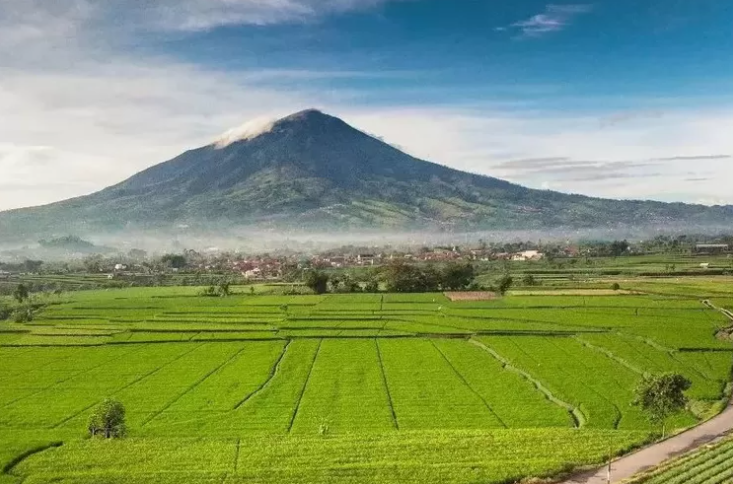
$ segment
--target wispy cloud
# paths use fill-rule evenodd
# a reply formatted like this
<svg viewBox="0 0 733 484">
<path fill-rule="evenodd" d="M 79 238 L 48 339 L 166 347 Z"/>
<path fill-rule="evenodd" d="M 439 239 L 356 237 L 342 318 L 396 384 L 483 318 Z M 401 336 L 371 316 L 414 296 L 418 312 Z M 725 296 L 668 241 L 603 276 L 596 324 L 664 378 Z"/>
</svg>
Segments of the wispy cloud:
<svg viewBox="0 0 733 484">
<path fill-rule="evenodd" d="M 158 20 L 158 26 L 166 29 L 190 31 L 203 30 L 218 26 L 244 24 L 265 25 L 284 23 L 310 21 L 325 15 L 336 14 L 351 11 L 366 10 L 390 2 L 411 0 L 159 0 L 155 2 L 147 2 L 145 16 L 151 16 Z"/>
<path fill-rule="evenodd" d="M 0 0 L 0 14 L 8 20 L 8 24 L 21 24 L 13 29 L 19 40 L 27 40 L 57 32 L 66 34 L 84 24 L 91 25 L 118 26 L 122 25 L 126 28 L 161 31 L 181 31 L 186 32 L 203 31 L 222 26 L 243 25 L 268 25 L 315 21 L 325 16 L 355 11 L 365 11 L 388 3 L 418 0 L 153 0 L 106 0 L 102 2 L 91 0 Z"/>
<path fill-rule="evenodd" d="M 555 4 L 550 4 L 545 7 L 545 12 L 534 15 L 528 19 L 516 22 L 507 27 L 501 27 L 496 30 L 503 31 L 509 30 L 519 32 L 519 38 L 535 38 L 563 30 L 579 15 L 588 13 L 592 10 L 592 6 L 588 4 L 567 4 L 563 5 Z"/>
<path fill-rule="evenodd" d="M 695 155 L 691 156 L 680 156 L 661 158 L 657 158 L 652 161 L 694 161 L 717 160 L 727 160 L 733 158 L 733 156 L 729 155 Z"/>
</svg>

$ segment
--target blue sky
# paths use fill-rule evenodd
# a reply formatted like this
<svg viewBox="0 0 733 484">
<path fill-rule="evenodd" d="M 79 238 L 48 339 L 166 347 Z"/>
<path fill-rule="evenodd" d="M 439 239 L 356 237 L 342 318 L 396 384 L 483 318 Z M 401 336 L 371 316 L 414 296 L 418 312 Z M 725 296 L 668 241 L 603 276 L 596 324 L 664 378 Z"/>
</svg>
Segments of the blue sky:
<svg viewBox="0 0 733 484">
<path fill-rule="evenodd" d="M 733 204 L 733 195 L 725 181 L 733 172 L 733 7 L 728 0 L 605 0 L 569 2 L 482 0 L 83 0 L 0 0 L 0 110 L 15 115 L 0 119 L 0 209 L 39 204 L 96 191 L 189 148 L 213 142 L 220 133 L 253 119 L 278 117 L 306 107 L 319 107 L 424 159 L 541 188 L 608 197 Z"/>
</svg>

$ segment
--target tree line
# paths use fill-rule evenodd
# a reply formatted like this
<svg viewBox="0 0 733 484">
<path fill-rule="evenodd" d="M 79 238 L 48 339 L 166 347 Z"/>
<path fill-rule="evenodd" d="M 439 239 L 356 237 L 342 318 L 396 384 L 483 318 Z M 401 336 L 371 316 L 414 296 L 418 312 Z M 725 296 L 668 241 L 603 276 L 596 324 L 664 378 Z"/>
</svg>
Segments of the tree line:
<svg viewBox="0 0 733 484">
<path fill-rule="evenodd" d="M 470 290 L 479 291 L 483 290 L 504 293 L 511 287 L 513 280 L 508 274 L 503 275 L 493 284 L 489 286 L 480 285 L 476 281 L 477 274 L 474 266 L 467 262 L 449 262 L 441 265 L 429 264 L 411 264 L 400 261 L 390 263 L 386 265 L 358 275 L 342 274 L 335 274 L 316 269 L 303 271 L 300 280 L 315 293 L 322 294 L 329 292 L 366 292 L 375 293 L 381 290 L 398 293 L 415 293 Z"/>
</svg>

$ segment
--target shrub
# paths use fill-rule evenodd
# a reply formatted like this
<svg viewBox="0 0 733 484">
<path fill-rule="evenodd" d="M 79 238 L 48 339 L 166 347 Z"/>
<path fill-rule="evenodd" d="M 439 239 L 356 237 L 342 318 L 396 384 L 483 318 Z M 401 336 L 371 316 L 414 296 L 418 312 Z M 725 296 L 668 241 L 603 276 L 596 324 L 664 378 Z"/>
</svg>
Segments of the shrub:
<svg viewBox="0 0 733 484">
<path fill-rule="evenodd" d="M 535 278 L 532 274 L 525 274 L 522 280 L 523 285 L 526 286 L 533 286 L 537 285 L 537 282 Z"/>
<path fill-rule="evenodd" d="M 305 285 L 315 292 L 317 294 L 324 294 L 328 291 L 329 276 L 323 272 L 319 271 L 310 271 L 306 276 L 305 281 Z"/>
<path fill-rule="evenodd" d="M 0 302 L 0 321 L 4 320 L 11 316 L 12 312 L 13 312 L 10 307 L 6 305 L 1 301 Z"/>
<path fill-rule="evenodd" d="M 92 437 L 101 436 L 108 439 L 113 438 L 120 438 L 124 436 L 126 431 L 125 422 L 125 409 L 122 403 L 110 399 L 106 399 L 99 404 L 91 415 L 88 424 L 88 429 Z"/>
<path fill-rule="evenodd" d="M 19 307 L 12 312 L 11 318 L 13 322 L 18 323 L 27 323 L 32 322 L 33 318 L 33 312 L 32 308 L 28 307 Z"/>
<path fill-rule="evenodd" d="M 505 274 L 497 283 L 497 290 L 501 295 L 505 295 L 513 285 L 513 278 L 509 274 Z"/>
<path fill-rule="evenodd" d="M 19 284 L 13 293 L 13 297 L 20 303 L 24 302 L 26 300 L 30 297 L 30 292 L 28 288 L 23 284 Z"/>
</svg>

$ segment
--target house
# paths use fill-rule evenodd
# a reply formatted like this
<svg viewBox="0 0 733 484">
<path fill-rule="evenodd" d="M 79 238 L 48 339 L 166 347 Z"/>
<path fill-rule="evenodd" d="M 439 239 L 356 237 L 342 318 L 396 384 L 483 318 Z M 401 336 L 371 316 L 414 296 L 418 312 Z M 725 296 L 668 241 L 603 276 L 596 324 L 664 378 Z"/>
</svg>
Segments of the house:
<svg viewBox="0 0 733 484">
<path fill-rule="evenodd" d="M 358 254 L 357 257 L 357 264 L 360 265 L 374 265 L 376 257 L 375 254 Z"/>
<path fill-rule="evenodd" d="M 255 268 L 244 272 L 243 275 L 246 279 L 258 279 L 262 277 L 262 270 L 259 268 Z"/>
<path fill-rule="evenodd" d="M 0 279 L 9 279 L 11 274 L 12 273 L 2 270 L 0 270 Z"/>
<path fill-rule="evenodd" d="M 528 250 L 526 251 L 520 252 L 513 255 L 512 258 L 513 261 L 533 261 L 542 259 L 545 255 L 536 250 Z"/>
</svg>

